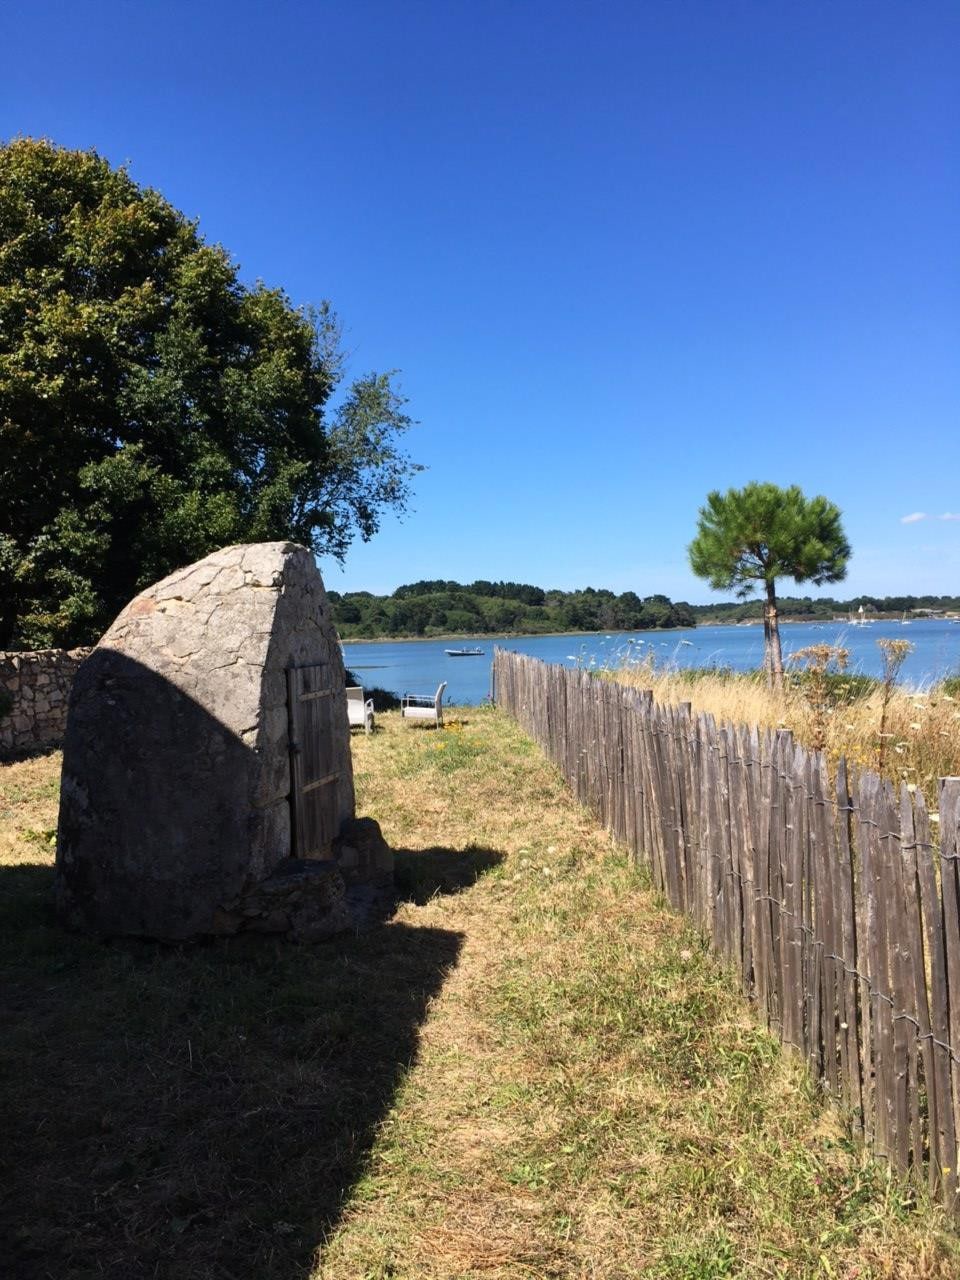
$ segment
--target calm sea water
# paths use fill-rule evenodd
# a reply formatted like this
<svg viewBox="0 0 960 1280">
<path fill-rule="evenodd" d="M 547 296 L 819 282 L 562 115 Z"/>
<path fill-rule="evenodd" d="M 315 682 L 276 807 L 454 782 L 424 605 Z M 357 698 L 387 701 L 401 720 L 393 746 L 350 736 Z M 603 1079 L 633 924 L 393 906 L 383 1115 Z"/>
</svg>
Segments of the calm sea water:
<svg viewBox="0 0 960 1280">
<path fill-rule="evenodd" d="M 367 687 L 379 686 L 400 695 L 407 692 L 432 695 L 441 681 L 448 681 L 444 702 L 470 706 L 484 701 L 489 693 L 492 655 L 495 645 L 572 667 L 617 663 L 630 656 L 656 655 L 657 664 L 683 667 L 720 666 L 747 671 L 763 665 L 763 626 L 751 626 L 704 626 L 689 630 L 515 637 L 508 639 L 480 637 L 457 640 L 394 641 L 343 645 L 345 664 Z M 906 639 L 915 646 L 903 665 L 901 681 L 919 687 L 951 674 L 960 674 L 960 623 L 915 620 L 906 625 L 894 621 L 855 626 L 842 623 L 781 624 L 781 633 L 785 660 L 794 651 L 817 642 L 840 645 L 850 650 L 850 669 L 872 675 L 881 673 L 880 638 Z M 447 657 L 446 647 L 475 647 L 483 649 L 483 657 Z"/>
</svg>

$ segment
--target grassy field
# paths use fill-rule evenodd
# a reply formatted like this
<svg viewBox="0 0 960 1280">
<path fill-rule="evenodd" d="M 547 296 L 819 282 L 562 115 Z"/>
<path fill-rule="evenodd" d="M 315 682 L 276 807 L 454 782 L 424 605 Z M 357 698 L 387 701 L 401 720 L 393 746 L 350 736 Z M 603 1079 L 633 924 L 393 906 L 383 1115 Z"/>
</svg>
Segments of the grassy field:
<svg viewBox="0 0 960 1280">
<path fill-rule="evenodd" d="M 440 732 L 412 729 L 385 715 L 375 736 L 353 739 L 360 811 L 377 817 L 397 851 L 402 902 L 393 920 L 367 935 L 304 948 L 242 937 L 184 950 L 135 943 L 107 946 L 61 933 L 50 914 L 49 898 L 58 757 L 0 767 L 0 932 L 4 1140 L 0 1146 L 2 1258 L 10 1276 L 268 1280 L 547 1280 L 712 1280 L 716 1277 L 943 1278 L 960 1275 L 960 1251 L 935 1210 L 850 1145 L 840 1119 L 811 1093 L 802 1072 L 753 1021 L 724 972 L 681 920 L 667 912 L 591 818 L 570 801 L 555 771 L 510 721 L 490 709 L 469 709 Z"/>
</svg>

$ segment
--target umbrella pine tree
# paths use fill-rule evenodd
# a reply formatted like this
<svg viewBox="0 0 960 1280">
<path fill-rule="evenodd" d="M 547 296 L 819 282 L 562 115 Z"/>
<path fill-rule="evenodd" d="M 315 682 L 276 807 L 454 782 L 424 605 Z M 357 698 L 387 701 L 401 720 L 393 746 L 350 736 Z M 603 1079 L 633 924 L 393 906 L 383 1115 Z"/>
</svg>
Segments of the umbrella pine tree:
<svg viewBox="0 0 960 1280">
<path fill-rule="evenodd" d="M 840 509 L 822 495 L 808 499 L 797 486 L 782 488 L 770 483 L 751 482 L 741 489 L 709 492 L 705 505 L 700 509 L 696 534 L 687 551 L 693 572 L 718 590 L 733 590 L 743 599 L 762 586 L 764 596 L 765 669 L 771 685 L 782 686 L 783 665 L 777 608 L 776 579 L 789 576 L 797 582 L 830 583 L 843 579 L 851 550 L 842 528 Z"/>
</svg>

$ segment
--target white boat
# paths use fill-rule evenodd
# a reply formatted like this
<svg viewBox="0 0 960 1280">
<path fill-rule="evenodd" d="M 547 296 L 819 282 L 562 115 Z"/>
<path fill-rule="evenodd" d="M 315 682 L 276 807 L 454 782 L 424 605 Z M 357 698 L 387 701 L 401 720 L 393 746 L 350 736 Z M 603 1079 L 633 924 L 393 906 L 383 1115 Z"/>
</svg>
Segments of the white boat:
<svg viewBox="0 0 960 1280">
<path fill-rule="evenodd" d="M 478 647 L 470 648 L 448 649 L 444 650 L 447 656 L 455 657 L 480 656 L 484 656 L 484 650 Z"/>
</svg>

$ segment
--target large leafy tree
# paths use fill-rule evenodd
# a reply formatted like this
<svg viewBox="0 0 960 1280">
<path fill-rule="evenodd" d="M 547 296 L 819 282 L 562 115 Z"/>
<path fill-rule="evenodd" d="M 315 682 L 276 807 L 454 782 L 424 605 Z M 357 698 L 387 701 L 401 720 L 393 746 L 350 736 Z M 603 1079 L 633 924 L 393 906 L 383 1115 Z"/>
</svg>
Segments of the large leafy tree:
<svg viewBox="0 0 960 1280">
<path fill-rule="evenodd" d="M 172 569 L 230 542 L 289 538 L 341 560 L 354 537 L 371 538 L 386 510 L 404 511 L 416 466 L 398 447 L 410 421 L 389 374 L 371 374 L 345 386 L 338 326 L 330 307 L 295 308 L 280 289 L 243 285 L 226 250 L 205 242 L 194 225 L 153 190 L 142 188 L 94 152 L 69 151 L 42 141 L 19 139 L 0 148 L 0 648 L 94 639 L 132 594 Z"/>
<path fill-rule="evenodd" d="M 782 684 L 783 666 L 778 620 L 776 584 L 779 577 L 792 577 L 797 583 L 809 581 L 819 584 L 838 581 L 845 576 L 850 547 L 843 532 L 840 509 L 821 495 L 808 499 L 796 485 L 784 489 L 773 484 L 752 482 L 741 489 L 711 492 L 699 513 L 696 535 L 687 551 L 693 572 L 708 581 L 715 590 L 734 590 L 743 598 L 759 587 L 764 593 L 765 666 L 772 684 Z"/>
</svg>

